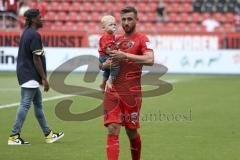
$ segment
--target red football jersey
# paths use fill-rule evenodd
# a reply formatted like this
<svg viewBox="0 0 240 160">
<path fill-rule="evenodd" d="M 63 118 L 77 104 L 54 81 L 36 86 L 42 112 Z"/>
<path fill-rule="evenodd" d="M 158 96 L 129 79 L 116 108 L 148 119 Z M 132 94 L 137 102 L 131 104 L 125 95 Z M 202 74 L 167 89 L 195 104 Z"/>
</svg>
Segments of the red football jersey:
<svg viewBox="0 0 240 160">
<path fill-rule="evenodd" d="M 141 84 L 142 64 L 139 64 L 133 61 L 127 60 L 122 60 L 120 63 L 120 70 L 118 75 L 116 79 L 113 83 L 114 89 L 121 95 L 141 95 Z M 150 42 L 148 38 L 144 35 L 140 33 L 135 33 L 129 37 L 125 38 L 124 36 L 118 37 L 117 44 L 118 48 L 121 50 L 131 54 L 138 55 L 143 55 L 143 53 L 149 51 L 153 51 L 150 47 Z"/>
<path fill-rule="evenodd" d="M 106 33 L 100 38 L 99 43 L 99 48 L 98 52 L 99 50 L 99 55 L 102 56 L 102 55 L 106 55 L 106 49 L 109 48 L 110 50 L 114 50 L 116 45 L 115 46 L 116 42 L 116 38 L 115 35 L 111 34 L 108 34 Z"/>
</svg>

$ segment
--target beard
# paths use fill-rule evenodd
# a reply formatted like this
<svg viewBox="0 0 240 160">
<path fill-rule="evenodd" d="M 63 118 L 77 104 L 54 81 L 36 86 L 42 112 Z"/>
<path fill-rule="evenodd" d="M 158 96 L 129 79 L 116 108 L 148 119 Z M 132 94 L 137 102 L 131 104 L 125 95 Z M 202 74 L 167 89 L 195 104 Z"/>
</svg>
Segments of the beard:
<svg viewBox="0 0 240 160">
<path fill-rule="evenodd" d="M 37 28 L 42 28 L 43 26 L 43 22 L 42 21 L 38 21 L 36 24 Z"/>
<path fill-rule="evenodd" d="M 136 26 L 128 27 L 130 26 L 127 27 L 123 26 L 123 28 L 125 32 L 125 33 L 130 34 L 134 31 Z"/>
</svg>

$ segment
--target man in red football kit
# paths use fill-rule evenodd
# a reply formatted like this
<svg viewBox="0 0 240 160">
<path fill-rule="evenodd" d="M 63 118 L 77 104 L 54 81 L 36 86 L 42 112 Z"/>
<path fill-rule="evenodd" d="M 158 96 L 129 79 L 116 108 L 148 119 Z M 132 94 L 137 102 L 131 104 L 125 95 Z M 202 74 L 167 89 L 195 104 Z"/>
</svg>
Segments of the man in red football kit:
<svg viewBox="0 0 240 160">
<path fill-rule="evenodd" d="M 140 126 L 139 125 L 139 114 L 141 106 L 141 101 L 142 97 L 141 92 L 141 81 L 142 65 L 153 65 L 154 59 L 153 51 L 150 47 L 150 43 L 147 37 L 141 33 L 137 33 L 135 29 L 138 20 L 136 8 L 128 6 L 121 10 L 121 21 L 123 29 L 125 33 L 124 35 L 120 37 L 117 43 L 120 49 L 111 51 L 112 52 L 111 56 L 113 60 L 112 65 L 113 67 L 116 60 L 120 66 L 120 70 L 115 81 L 114 81 L 111 89 L 107 89 L 105 93 L 104 104 L 104 125 L 108 128 L 107 147 L 107 156 L 108 160 L 118 160 L 119 154 L 119 135 L 121 126 L 125 126 L 126 132 L 129 138 L 131 150 L 132 160 L 140 160 L 141 150 L 141 139 L 139 134 L 137 130 Z M 108 60 L 102 64 L 102 68 L 109 68 L 111 62 L 112 61 Z"/>
</svg>

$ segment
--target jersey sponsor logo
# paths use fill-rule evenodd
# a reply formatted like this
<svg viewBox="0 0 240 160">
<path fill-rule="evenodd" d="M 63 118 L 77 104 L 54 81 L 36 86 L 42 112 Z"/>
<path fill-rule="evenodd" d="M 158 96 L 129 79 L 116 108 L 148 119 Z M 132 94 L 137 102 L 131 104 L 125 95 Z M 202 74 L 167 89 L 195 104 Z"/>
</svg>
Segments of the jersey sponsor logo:
<svg viewBox="0 0 240 160">
<path fill-rule="evenodd" d="M 131 112 L 131 121 L 133 122 L 137 122 L 138 120 L 138 113 L 137 112 L 133 112 L 132 114 Z"/>
<path fill-rule="evenodd" d="M 151 42 L 146 42 L 146 45 L 148 49 L 153 49 Z"/>
</svg>

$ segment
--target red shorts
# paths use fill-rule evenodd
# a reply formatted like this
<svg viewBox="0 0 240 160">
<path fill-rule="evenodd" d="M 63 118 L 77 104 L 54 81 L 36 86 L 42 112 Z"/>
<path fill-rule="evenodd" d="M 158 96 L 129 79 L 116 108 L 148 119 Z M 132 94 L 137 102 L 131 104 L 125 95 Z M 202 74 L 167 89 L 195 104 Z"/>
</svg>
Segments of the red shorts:
<svg viewBox="0 0 240 160">
<path fill-rule="evenodd" d="M 139 122 L 139 117 L 141 106 L 141 104 L 142 100 L 141 95 L 124 95 L 118 96 L 120 95 L 116 92 L 110 92 L 106 91 L 105 94 L 103 105 L 104 105 L 104 125 L 106 126 L 109 124 L 113 123 L 117 123 L 127 127 L 131 129 L 136 129 L 140 127 Z"/>
</svg>

